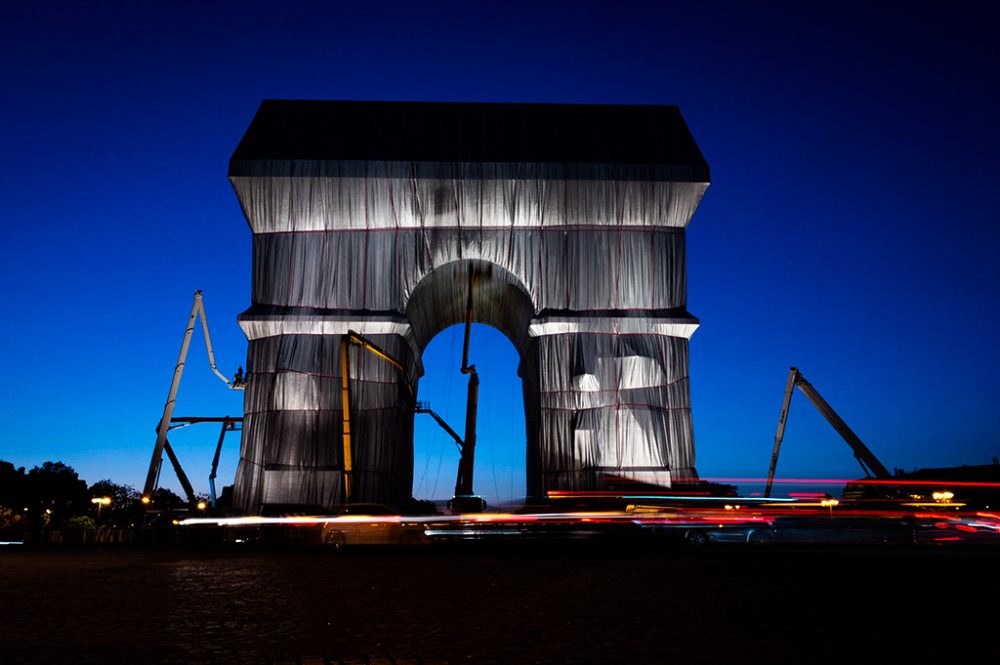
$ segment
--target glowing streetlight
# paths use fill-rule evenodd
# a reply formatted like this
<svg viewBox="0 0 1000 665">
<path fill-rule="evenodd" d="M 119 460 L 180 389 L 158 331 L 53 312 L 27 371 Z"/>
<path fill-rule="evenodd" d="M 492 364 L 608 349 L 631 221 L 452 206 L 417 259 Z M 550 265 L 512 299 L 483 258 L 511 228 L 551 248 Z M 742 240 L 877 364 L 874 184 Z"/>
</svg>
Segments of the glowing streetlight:
<svg viewBox="0 0 1000 665">
<path fill-rule="evenodd" d="M 197 509 L 200 510 L 205 510 L 207 507 L 207 503 L 204 501 L 199 501 L 197 504 Z"/>
<path fill-rule="evenodd" d="M 112 500 L 110 497 L 104 496 L 106 497 L 93 497 L 90 502 L 97 505 L 97 521 L 100 522 L 100 515 L 102 507 L 106 506 L 111 504 Z"/>
<path fill-rule="evenodd" d="M 830 516 L 832 519 L 832 511 L 834 506 L 839 505 L 839 501 L 834 498 L 829 498 L 820 500 L 820 505 L 829 509 Z"/>
</svg>

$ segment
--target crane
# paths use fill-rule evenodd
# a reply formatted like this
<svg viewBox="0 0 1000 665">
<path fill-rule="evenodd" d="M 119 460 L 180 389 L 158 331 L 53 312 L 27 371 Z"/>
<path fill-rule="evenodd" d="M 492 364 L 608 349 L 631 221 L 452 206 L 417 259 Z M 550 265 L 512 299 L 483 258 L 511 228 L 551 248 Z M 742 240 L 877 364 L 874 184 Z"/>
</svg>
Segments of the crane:
<svg viewBox="0 0 1000 665">
<path fill-rule="evenodd" d="M 176 427 L 172 416 L 191 340 L 199 315 L 205 339 L 208 358 L 211 369 L 231 390 L 242 390 L 246 387 L 241 367 L 232 383 L 217 369 L 203 301 L 202 290 L 197 290 L 194 295 L 194 300 L 183 339 L 178 359 L 162 416 L 157 427 L 157 436 L 142 495 L 143 503 L 149 503 L 158 480 L 163 452 L 166 451 L 190 502 L 195 503 L 195 497 L 191 486 L 167 440 L 168 431 Z"/>
<path fill-rule="evenodd" d="M 785 429 L 791 398 L 795 388 L 799 389 L 844 439 L 853 451 L 855 456 L 867 477 L 882 480 L 893 478 L 891 474 L 872 452 L 851 429 L 810 383 L 805 379 L 796 367 L 791 367 L 789 372 L 769 469 L 764 497 L 770 497 L 778 456 Z"/>
<path fill-rule="evenodd" d="M 461 452 L 464 446 L 463 440 L 448 424 L 439 414 L 432 410 L 428 402 L 416 402 L 415 413 L 425 413 L 431 416 L 449 435 L 454 440 L 459 451 Z"/>
<path fill-rule="evenodd" d="M 415 397 L 415 391 L 404 366 L 396 359 L 362 335 L 353 330 L 349 330 L 341 338 L 340 344 L 341 366 L 342 420 L 342 453 L 343 493 L 344 503 L 350 503 L 353 493 L 352 442 L 350 408 L 350 390 L 349 377 L 350 369 L 349 346 L 354 344 L 384 360 L 392 365 L 400 374 L 411 397 Z"/>
<path fill-rule="evenodd" d="M 449 508 L 455 512 L 482 512 L 486 507 L 485 501 L 473 492 L 474 457 L 475 453 L 479 378 L 474 364 L 470 365 L 468 361 L 473 309 L 473 292 L 477 279 L 476 271 L 470 271 L 468 286 L 467 303 L 461 373 L 470 375 L 467 390 L 467 406 L 464 443 L 462 444 L 454 497 L 449 503 Z"/>
<path fill-rule="evenodd" d="M 462 513 L 481 512 L 486 509 L 486 502 L 480 497 L 472 493 L 471 463 L 469 449 L 466 443 L 444 419 L 431 408 L 428 402 L 417 402 L 415 412 L 428 414 L 445 430 L 454 441 L 460 453 L 459 469 L 457 474 L 455 496 L 449 502 L 449 508 L 454 511 Z"/>
<path fill-rule="evenodd" d="M 342 428 L 342 437 L 344 468 L 344 502 L 349 503 L 353 497 L 352 475 L 350 398 L 349 379 L 350 365 L 348 349 L 351 344 L 356 345 L 374 354 L 394 366 L 403 378 L 406 387 L 411 396 L 415 396 L 415 391 L 407 376 L 404 366 L 396 359 L 362 335 L 350 329 L 341 339 L 341 386 L 343 403 Z M 466 440 L 462 439 L 448 423 L 425 402 L 415 402 L 414 413 L 425 413 L 431 416 L 449 435 L 455 442 L 460 454 L 459 467 L 456 484 L 456 498 L 449 503 L 452 509 L 463 512 L 480 512 L 485 509 L 485 502 L 480 498 L 472 494 L 471 452 L 472 448 L 466 441 L 475 441 L 475 413 L 470 419 L 467 413 Z M 470 408 L 475 408 L 475 393 L 469 399 Z"/>
<path fill-rule="evenodd" d="M 184 428 L 194 424 L 203 423 L 222 423 L 222 427 L 216 448 L 209 477 L 209 504 L 214 510 L 218 503 L 215 481 L 220 460 L 221 450 L 226 431 L 242 431 L 243 418 L 226 416 L 222 417 L 180 416 L 172 416 L 170 420 L 168 431 Z M 168 439 L 164 439 L 164 451 L 172 465 L 189 503 L 196 506 L 201 504 Z M 242 376 L 242 367 L 237 376 Z M 237 379 L 234 384 L 240 381 Z"/>
<path fill-rule="evenodd" d="M 477 280 L 475 273 L 470 273 L 469 281 L 461 373 L 469 375 L 465 432 L 464 440 L 436 413 L 426 403 L 416 402 L 415 413 L 429 413 L 455 441 L 460 453 L 454 497 L 449 501 L 449 508 L 455 512 L 483 512 L 486 508 L 486 502 L 473 492 L 473 478 L 479 379 L 474 365 L 469 365 L 468 358 L 473 307 L 473 289 Z M 350 371 L 350 362 L 348 350 L 351 344 L 357 345 L 393 365 L 402 377 L 411 397 L 415 397 L 415 390 L 408 377 L 405 367 L 395 358 L 356 331 L 348 330 L 341 340 L 342 443 L 343 451 L 344 503 L 350 503 L 352 496 L 352 454 L 349 375 Z"/>
</svg>

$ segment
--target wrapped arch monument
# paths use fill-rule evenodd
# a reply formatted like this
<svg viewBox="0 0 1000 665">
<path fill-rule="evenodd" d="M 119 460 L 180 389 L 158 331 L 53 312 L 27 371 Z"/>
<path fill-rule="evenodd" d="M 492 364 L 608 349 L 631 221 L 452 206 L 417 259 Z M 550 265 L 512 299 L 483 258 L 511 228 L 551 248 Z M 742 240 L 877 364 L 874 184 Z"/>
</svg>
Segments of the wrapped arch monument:
<svg viewBox="0 0 1000 665">
<path fill-rule="evenodd" d="M 414 392 L 422 373 L 421 352 L 438 331 L 464 320 L 471 283 L 473 321 L 494 326 L 510 339 L 519 353 L 526 415 L 526 480 L 529 497 L 543 497 L 548 491 L 598 489 L 622 480 L 668 487 L 679 480 L 696 478 L 688 373 L 688 342 L 699 322 L 686 310 L 685 231 L 709 183 L 709 169 L 676 106 L 308 101 L 263 101 L 232 157 L 228 175 L 253 233 L 252 304 L 238 319 L 249 340 L 243 438 L 234 491 L 236 506 L 252 513 L 271 503 L 335 507 L 344 499 L 343 394 L 340 342 L 352 330 L 398 361 L 404 371 L 354 345 L 349 350 L 351 500 L 399 501 L 412 492 Z"/>
</svg>

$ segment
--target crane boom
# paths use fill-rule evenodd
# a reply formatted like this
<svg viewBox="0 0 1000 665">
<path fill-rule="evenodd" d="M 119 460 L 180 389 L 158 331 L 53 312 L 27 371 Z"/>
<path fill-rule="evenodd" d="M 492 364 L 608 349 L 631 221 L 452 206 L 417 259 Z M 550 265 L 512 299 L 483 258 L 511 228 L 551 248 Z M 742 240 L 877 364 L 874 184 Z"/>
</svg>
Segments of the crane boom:
<svg viewBox="0 0 1000 665">
<path fill-rule="evenodd" d="M 437 423 L 453 438 L 460 453 L 465 443 L 454 430 L 441 416 L 431 409 L 428 403 L 424 402 L 417 402 L 415 410 L 416 413 L 426 413 L 432 416 Z"/>
<path fill-rule="evenodd" d="M 169 440 L 164 439 L 164 449 L 172 465 L 185 494 L 187 501 L 191 504 L 197 503 L 197 497 L 192 486 L 177 457 L 169 443 Z"/>
<path fill-rule="evenodd" d="M 476 413 L 479 380 L 474 365 L 467 364 L 472 301 L 471 289 L 474 282 L 470 276 L 470 289 L 466 322 L 466 334 L 461 372 L 471 374 L 467 404 L 466 437 L 464 441 L 444 420 L 425 403 L 416 401 L 413 410 L 417 413 L 429 413 L 454 440 L 460 451 L 460 458 L 456 484 L 456 496 L 452 501 L 467 512 L 481 511 L 486 504 L 472 493 L 472 470 L 475 441 Z M 352 451 L 350 405 L 350 363 L 348 350 L 351 344 L 357 345 L 392 365 L 399 373 L 411 397 L 415 398 L 416 392 L 402 363 L 356 331 L 349 330 L 341 339 L 342 443 L 343 448 L 344 502 L 349 503 L 352 497 L 352 468 L 351 455 Z"/>
<path fill-rule="evenodd" d="M 157 436 L 143 491 L 142 497 L 150 497 L 155 487 L 164 449 L 167 444 L 167 433 L 169 429 L 179 387 L 196 321 L 200 314 L 209 362 L 213 372 L 232 390 L 241 390 L 245 385 L 239 381 L 231 382 L 217 369 L 213 352 L 201 290 L 194 293 L 194 300 L 185 332 L 163 414 L 157 429 Z M 168 453 L 176 471 L 180 466 L 174 462 L 174 456 Z M 179 479 L 184 483 L 187 479 L 182 477 L 184 472 L 178 471 Z M 189 491 L 186 485 L 185 492 Z"/>
<path fill-rule="evenodd" d="M 867 477 L 873 477 L 879 479 L 888 479 L 892 477 L 886 468 L 811 384 L 802 375 L 795 366 L 790 369 L 769 469 L 765 493 L 765 498 L 770 496 L 779 453 L 785 430 L 792 393 L 796 387 L 801 391 L 849 445 Z"/>
<path fill-rule="evenodd" d="M 361 334 L 349 329 L 341 338 L 340 346 L 341 364 L 342 419 L 343 493 L 345 503 L 349 503 L 353 494 L 352 481 L 353 466 L 352 461 L 352 449 L 350 407 L 350 389 L 349 380 L 350 370 L 349 345 L 354 344 L 389 363 L 398 371 L 411 397 L 415 397 L 415 390 L 409 379 L 406 369 L 400 362 Z"/>
<path fill-rule="evenodd" d="M 449 504 L 453 511 L 462 512 L 480 512 L 485 509 L 485 502 L 473 493 L 474 460 L 475 454 L 479 381 L 478 373 L 474 364 L 470 365 L 468 360 L 473 312 L 473 290 L 479 278 L 473 269 L 469 275 L 465 324 L 461 373 L 470 375 L 467 390 L 467 401 L 464 446 L 462 446 L 455 488 L 455 495 Z"/>
</svg>

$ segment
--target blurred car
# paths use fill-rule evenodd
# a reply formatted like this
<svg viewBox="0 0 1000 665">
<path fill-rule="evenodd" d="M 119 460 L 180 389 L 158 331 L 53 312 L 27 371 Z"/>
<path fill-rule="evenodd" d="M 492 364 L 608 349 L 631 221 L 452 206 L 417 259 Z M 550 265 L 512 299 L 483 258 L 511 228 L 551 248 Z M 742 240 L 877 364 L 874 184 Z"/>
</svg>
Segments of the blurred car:
<svg viewBox="0 0 1000 665">
<path fill-rule="evenodd" d="M 716 543 L 733 543 L 755 545 L 759 546 L 772 543 L 775 539 L 775 531 L 769 524 L 755 524 L 751 525 L 739 524 L 740 525 L 699 526 L 686 528 L 683 533 L 684 542 L 693 547 L 700 548 Z"/>
<path fill-rule="evenodd" d="M 916 530 L 916 541 L 921 544 L 940 545 L 960 544 L 971 545 L 1000 545 L 1000 516 L 992 513 L 975 513 L 960 515 L 943 515 L 932 517 L 926 517 L 920 521 Z"/>
<path fill-rule="evenodd" d="M 916 541 L 916 525 L 912 520 L 898 517 L 862 516 L 825 517 L 818 516 L 781 518 L 774 523 L 773 542 L 793 544 L 848 545 L 913 545 Z"/>
<path fill-rule="evenodd" d="M 321 533 L 321 543 L 334 550 L 340 550 L 346 547 L 366 545 L 397 546 L 416 546 L 430 542 L 425 532 L 425 522 L 413 516 L 402 516 L 399 510 L 388 505 L 375 503 L 358 503 L 345 505 L 335 517 L 323 523 Z"/>
<path fill-rule="evenodd" d="M 689 546 L 702 547 L 712 544 L 736 543 L 760 546 L 774 544 L 802 545 L 910 545 L 917 542 L 917 528 L 913 520 L 884 517 L 833 517 L 816 515 L 812 516 L 789 516 L 778 517 L 770 522 L 697 525 L 688 527 L 684 530 L 684 540 Z"/>
<path fill-rule="evenodd" d="M 688 505 L 654 506 L 629 505 L 624 512 L 633 518 L 631 522 L 639 535 L 643 534 L 675 544 L 679 542 L 695 548 L 702 548 L 714 543 L 737 543 L 755 545 L 763 545 L 774 541 L 773 519 L 753 510 L 740 512 L 740 506 L 727 506 L 722 509 L 715 508 L 699 509 Z"/>
</svg>

